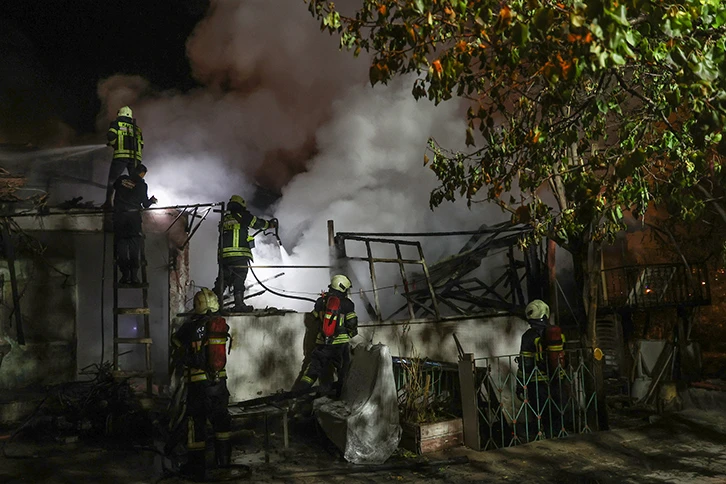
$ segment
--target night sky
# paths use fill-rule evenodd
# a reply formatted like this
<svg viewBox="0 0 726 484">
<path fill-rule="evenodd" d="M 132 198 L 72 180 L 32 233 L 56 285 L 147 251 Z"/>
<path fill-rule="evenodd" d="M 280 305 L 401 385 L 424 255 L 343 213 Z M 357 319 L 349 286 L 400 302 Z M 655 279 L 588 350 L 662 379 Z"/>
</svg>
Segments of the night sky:
<svg viewBox="0 0 726 484">
<path fill-rule="evenodd" d="M 100 104 L 96 91 L 98 81 L 114 74 L 140 75 L 149 80 L 154 88 L 161 90 L 174 89 L 185 91 L 195 86 L 185 54 L 185 43 L 197 22 L 204 16 L 209 0 L 149 0 L 143 1 L 51 0 L 5 0 L 0 3 L 0 125 L 0 132 L 5 132 L 6 142 L 24 143 L 40 136 L 36 128 L 49 117 L 57 117 L 80 134 L 92 132 Z"/>
</svg>

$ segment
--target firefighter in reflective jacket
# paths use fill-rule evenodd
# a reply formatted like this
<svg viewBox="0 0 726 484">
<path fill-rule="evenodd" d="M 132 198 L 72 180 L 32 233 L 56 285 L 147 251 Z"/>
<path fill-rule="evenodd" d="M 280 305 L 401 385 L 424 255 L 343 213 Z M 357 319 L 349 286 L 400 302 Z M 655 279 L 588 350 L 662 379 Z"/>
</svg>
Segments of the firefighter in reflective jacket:
<svg viewBox="0 0 726 484">
<path fill-rule="evenodd" d="M 253 308 L 244 303 L 245 280 L 247 276 L 249 263 L 253 260 L 252 251 L 255 235 L 261 231 L 276 227 L 276 220 L 265 220 L 252 215 L 247 209 L 245 200 L 240 195 L 233 195 L 230 199 L 222 223 L 221 235 L 222 239 L 220 258 L 222 269 L 222 281 L 218 277 L 215 283 L 215 290 L 218 294 L 222 294 L 226 288 L 232 286 L 234 297 L 234 312 L 250 312 Z M 250 235 L 249 228 L 257 231 Z"/>
<path fill-rule="evenodd" d="M 301 378 L 293 388 L 293 391 L 311 387 L 330 364 L 335 368 L 337 376 L 337 385 L 339 395 L 344 383 L 349 359 L 349 344 L 350 338 L 358 334 L 357 326 L 358 320 L 353 302 L 348 297 L 349 291 L 352 285 L 348 277 L 344 275 L 336 275 L 331 278 L 328 292 L 323 294 L 316 302 L 312 314 L 320 323 L 320 328 L 316 341 L 316 346 L 310 355 L 309 362 Z"/>
<path fill-rule="evenodd" d="M 527 406 L 525 410 L 531 409 L 538 416 L 535 420 L 541 422 L 542 427 L 536 430 L 550 436 L 559 436 L 563 430 L 562 425 L 565 410 L 562 405 L 562 386 L 559 379 L 564 370 L 564 346 L 565 338 L 558 326 L 549 324 L 550 308 L 545 302 L 537 299 L 529 303 L 524 311 L 530 327 L 522 336 L 517 377 L 517 395 Z"/>
<path fill-rule="evenodd" d="M 226 344 L 229 337 L 229 328 L 225 320 L 218 313 L 219 308 L 217 296 L 210 289 L 202 288 L 194 297 L 194 316 L 182 325 L 172 338 L 175 359 L 180 359 L 184 366 L 185 378 L 187 389 L 187 461 L 180 470 L 191 478 L 203 480 L 206 474 L 205 453 L 206 427 L 207 419 L 211 422 L 214 431 L 216 463 L 221 467 L 229 466 L 231 459 L 231 444 L 230 440 L 231 418 L 228 410 L 229 394 L 226 383 Z"/>
<path fill-rule="evenodd" d="M 141 128 L 137 126 L 130 106 L 125 106 L 119 109 L 116 119 L 111 122 L 107 133 L 107 145 L 113 148 L 113 156 L 108 177 L 105 207 L 111 207 L 113 198 L 114 182 L 126 169 L 131 176 L 135 168 L 142 162 L 143 137 Z"/>
</svg>

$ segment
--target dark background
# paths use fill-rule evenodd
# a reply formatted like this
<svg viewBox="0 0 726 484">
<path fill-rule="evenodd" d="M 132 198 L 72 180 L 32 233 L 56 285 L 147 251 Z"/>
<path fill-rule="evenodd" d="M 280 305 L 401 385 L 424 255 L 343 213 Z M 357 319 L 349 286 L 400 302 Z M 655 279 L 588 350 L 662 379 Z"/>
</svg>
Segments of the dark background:
<svg viewBox="0 0 726 484">
<path fill-rule="evenodd" d="M 59 119 L 80 134 L 93 132 L 100 104 L 96 91 L 99 80 L 118 74 L 141 75 L 157 89 L 174 89 L 185 91 L 195 86 L 185 54 L 185 43 L 196 25 L 205 15 L 210 0 L 148 0 L 142 1 L 114 0 L 0 0 L 0 128 L 5 143 L 34 143 L 43 136 L 43 125 L 50 118 Z"/>
</svg>

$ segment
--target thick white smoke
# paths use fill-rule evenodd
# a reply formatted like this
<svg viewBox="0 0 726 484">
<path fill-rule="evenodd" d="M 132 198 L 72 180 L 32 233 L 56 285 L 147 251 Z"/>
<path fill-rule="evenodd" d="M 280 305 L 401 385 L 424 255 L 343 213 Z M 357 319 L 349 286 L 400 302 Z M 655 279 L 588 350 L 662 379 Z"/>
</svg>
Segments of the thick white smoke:
<svg viewBox="0 0 726 484">
<path fill-rule="evenodd" d="M 332 219 L 338 232 L 401 232 L 470 229 L 505 218 L 497 209 L 478 207 L 470 212 L 463 203 L 448 204 L 431 213 L 428 207 L 429 192 L 437 185 L 433 173 L 422 165 L 426 140 L 430 135 L 449 148 L 464 148 L 463 109 L 453 101 L 436 107 L 427 101 L 416 102 L 411 95 L 411 78 L 372 88 L 367 81 L 368 60 L 338 50 L 337 38 L 320 33 L 302 1 L 272 2 L 258 0 L 212 2 L 212 8 L 188 41 L 188 53 L 195 77 L 206 87 L 187 93 L 149 93 L 148 86 L 136 77 L 116 76 L 101 83 L 98 92 L 105 104 L 103 128 L 121 104 L 131 104 L 145 138 L 144 163 L 149 167 L 148 184 L 162 205 L 221 201 L 236 193 L 249 199 L 255 184 L 282 191 L 282 197 L 272 213 L 258 215 L 280 219 L 280 234 L 291 255 L 279 250 L 271 237 L 258 240 L 254 265 L 275 264 L 328 265 L 327 220 Z M 192 243 L 192 275 L 197 285 L 211 285 L 216 275 L 216 215 L 195 236 Z M 255 272 L 263 279 L 285 271 L 285 275 L 268 283 L 275 288 L 311 297 L 327 285 L 327 270 L 261 269 Z M 252 305 L 307 309 L 310 304 L 266 294 L 249 301 Z M 465 237 L 425 246 L 429 262 L 461 248 Z M 399 272 L 393 266 L 378 284 L 386 285 L 386 275 Z"/>
</svg>

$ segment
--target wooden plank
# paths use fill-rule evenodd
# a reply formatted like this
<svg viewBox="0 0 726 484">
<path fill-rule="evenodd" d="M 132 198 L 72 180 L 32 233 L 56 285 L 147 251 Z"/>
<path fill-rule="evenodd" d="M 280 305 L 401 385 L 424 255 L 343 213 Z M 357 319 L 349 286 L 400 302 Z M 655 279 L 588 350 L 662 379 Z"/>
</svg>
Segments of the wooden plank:
<svg viewBox="0 0 726 484">
<path fill-rule="evenodd" d="M 445 436 L 441 436 L 433 439 L 423 440 L 420 443 L 420 453 L 423 454 L 439 451 L 462 445 L 463 443 L 463 432 L 458 432 L 460 433 Z"/>
<path fill-rule="evenodd" d="M 475 384 L 475 364 L 473 354 L 469 353 L 465 353 L 459 361 L 459 376 L 462 405 L 464 444 L 468 447 L 475 450 L 481 450 L 481 446 L 479 430 L 479 420 L 477 396 Z"/>
<path fill-rule="evenodd" d="M 420 429 L 420 435 L 422 440 L 430 439 L 442 436 L 450 435 L 463 432 L 463 423 L 461 419 L 457 419 L 448 421 L 433 423 L 421 424 Z"/>
<path fill-rule="evenodd" d="M 116 314 L 121 315 L 145 315 L 150 314 L 150 309 L 147 307 L 142 307 L 138 308 L 116 308 Z"/>
<path fill-rule="evenodd" d="M 400 446 L 418 454 L 423 454 L 442 450 L 461 445 L 463 444 L 463 427 L 461 419 L 456 419 L 448 421 L 435 423 L 412 424 L 407 422 L 401 423 L 403 431 L 400 443 Z"/>
<path fill-rule="evenodd" d="M 117 344 L 142 344 L 149 345 L 153 344 L 152 338 L 123 338 L 119 337 L 114 339 Z M 151 367 L 146 369 L 151 370 Z"/>
</svg>

